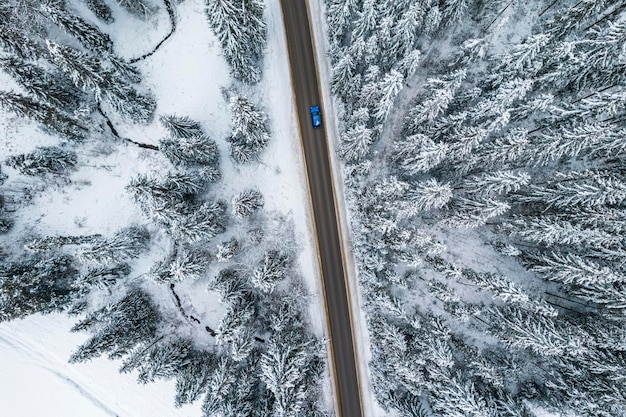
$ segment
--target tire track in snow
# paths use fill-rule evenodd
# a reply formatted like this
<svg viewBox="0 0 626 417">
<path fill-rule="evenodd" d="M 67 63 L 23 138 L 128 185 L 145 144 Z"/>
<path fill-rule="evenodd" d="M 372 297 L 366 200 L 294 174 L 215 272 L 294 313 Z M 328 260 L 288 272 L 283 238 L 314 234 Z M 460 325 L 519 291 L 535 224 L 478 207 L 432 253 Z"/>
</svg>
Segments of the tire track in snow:
<svg viewBox="0 0 626 417">
<path fill-rule="evenodd" d="M 84 398 L 89 401 L 96 407 L 112 417 L 121 417 L 118 413 L 109 407 L 99 399 L 97 395 L 90 391 L 89 389 L 66 374 L 49 366 L 54 363 L 59 363 L 64 366 L 68 366 L 60 357 L 50 352 L 43 351 L 38 349 L 18 336 L 12 334 L 6 329 L 0 328 L 0 343 L 3 343 L 21 353 L 30 360 L 28 363 L 46 371 L 53 375 L 64 383 L 72 388 Z"/>
</svg>

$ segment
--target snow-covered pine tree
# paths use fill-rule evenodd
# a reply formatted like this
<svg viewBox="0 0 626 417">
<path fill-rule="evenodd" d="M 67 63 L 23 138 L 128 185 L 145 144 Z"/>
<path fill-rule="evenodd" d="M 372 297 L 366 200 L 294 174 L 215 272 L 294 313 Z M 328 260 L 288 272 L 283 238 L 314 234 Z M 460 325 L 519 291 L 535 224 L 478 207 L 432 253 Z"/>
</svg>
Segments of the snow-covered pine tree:
<svg viewBox="0 0 626 417">
<path fill-rule="evenodd" d="M 404 76 L 399 72 L 395 70 L 391 70 L 389 73 L 385 74 L 381 81 L 376 84 L 379 91 L 379 97 L 374 107 L 374 117 L 380 122 L 384 122 L 392 109 L 394 100 L 404 86 Z"/>
<path fill-rule="evenodd" d="M 261 79 L 260 63 L 267 36 L 267 27 L 263 18 L 264 4 L 259 0 L 245 0 L 241 1 L 229 0 L 206 0 L 206 13 L 209 24 L 220 42 L 224 56 L 230 67 L 235 78 L 249 84 L 256 84 Z"/>
<path fill-rule="evenodd" d="M 268 250 L 265 254 L 259 265 L 253 270 L 251 282 L 253 285 L 263 292 L 269 293 L 273 291 L 280 281 L 284 278 L 285 274 L 289 267 L 290 258 L 285 254 L 275 250 Z"/>
<path fill-rule="evenodd" d="M 447 25 L 454 25 L 460 23 L 465 16 L 467 15 L 469 7 L 474 4 L 474 0 L 444 0 L 443 13 L 443 17 Z"/>
<path fill-rule="evenodd" d="M 161 178 L 141 174 L 131 180 L 130 184 L 126 188 L 131 194 L 135 200 L 145 205 L 148 210 L 155 204 L 162 202 L 174 204 L 177 201 L 182 201 L 195 194 L 202 189 L 202 184 L 200 180 L 192 175 L 184 173 L 170 173 Z"/>
<path fill-rule="evenodd" d="M 409 6 L 398 19 L 393 28 L 393 32 L 391 40 L 393 47 L 399 56 L 403 56 L 411 51 L 415 48 L 417 39 L 422 32 L 424 19 L 431 2 L 428 0 L 420 0 L 411 2 Z"/>
<path fill-rule="evenodd" d="M 333 65 L 331 79 L 330 81 L 331 91 L 336 95 L 347 101 L 348 101 L 359 92 L 361 85 L 361 75 L 357 73 L 355 60 L 349 52 L 341 54 L 338 62 Z"/>
<path fill-rule="evenodd" d="M 491 173 L 485 173 L 469 177 L 463 181 L 462 188 L 471 195 L 480 195 L 507 194 L 512 192 L 516 192 L 529 184 L 531 177 L 526 172 L 504 171 L 498 171 Z"/>
<path fill-rule="evenodd" d="M 45 52 L 45 47 L 29 37 L 22 27 L 7 26 L 0 24 L 2 28 L 0 31 L 0 47 L 10 54 L 23 59 L 31 59 L 44 56 Z"/>
<path fill-rule="evenodd" d="M 92 243 L 103 236 L 99 234 L 93 234 L 91 235 L 65 236 L 45 236 L 47 237 L 33 239 L 24 245 L 25 248 L 34 252 L 43 252 L 56 249 L 66 245 L 80 245 Z"/>
<path fill-rule="evenodd" d="M 191 242 L 196 242 L 204 239 L 208 239 L 226 231 L 226 212 L 227 206 L 224 201 L 218 201 L 216 202 L 206 202 L 198 206 L 190 207 L 186 209 L 184 215 L 175 217 L 171 219 L 170 231 L 173 237 Z"/>
<path fill-rule="evenodd" d="M 203 134 L 187 137 L 173 137 L 162 139 L 159 145 L 159 149 L 174 165 L 181 166 L 208 165 L 213 166 L 218 170 L 218 159 L 219 155 L 216 143 L 209 137 Z"/>
<path fill-rule="evenodd" d="M 95 334 L 80 347 L 70 356 L 69 363 L 84 362 L 106 353 L 111 358 L 119 358 L 129 354 L 135 349 L 141 346 L 147 346 L 157 340 L 157 332 L 160 315 L 153 302 L 146 293 L 138 289 L 133 289 L 120 300 L 114 304 L 110 304 L 101 309 L 89 314 L 72 328 L 72 331 L 80 331 L 89 330 Z"/>
<path fill-rule="evenodd" d="M 264 201 L 262 194 L 258 190 L 250 189 L 241 192 L 233 197 L 231 202 L 232 206 L 233 215 L 237 218 L 241 219 L 249 216 L 256 211 L 263 207 Z"/>
<path fill-rule="evenodd" d="M 237 254 L 240 248 L 238 240 L 234 237 L 226 241 L 221 243 L 217 245 L 216 257 L 219 262 L 223 262 L 227 261 Z"/>
<path fill-rule="evenodd" d="M 493 307 L 490 312 L 490 331 L 510 347 L 520 349 L 527 349 L 537 355 L 546 356 L 576 356 L 585 352 L 583 344 L 584 336 L 569 331 L 562 325 L 561 320 L 557 321 L 554 317 L 548 318 L 540 314 L 533 313 L 511 305 L 504 307 Z"/>
<path fill-rule="evenodd" d="M 469 198 L 459 197 L 453 201 L 449 208 L 451 212 L 449 216 L 443 219 L 442 223 L 454 227 L 458 227 L 473 228 L 485 225 L 489 220 L 503 215 L 511 209 L 511 205 L 505 201 L 494 198 Z"/>
<path fill-rule="evenodd" d="M 344 132 L 341 136 L 341 145 L 340 143 L 339 153 L 346 162 L 357 162 L 366 158 L 370 150 L 370 146 L 373 142 L 376 135 L 371 129 L 367 128 L 365 124 L 359 124 Z"/>
<path fill-rule="evenodd" d="M 120 280 L 130 274 L 131 270 L 130 266 L 126 263 L 122 263 L 111 267 L 98 267 L 90 268 L 80 276 L 80 277 L 76 285 L 82 288 L 89 288 L 93 287 L 102 289 L 111 287 L 117 283 Z"/>
<path fill-rule="evenodd" d="M 136 122 L 147 122 L 151 119 L 156 107 L 156 102 L 154 98 L 148 95 L 142 95 L 125 81 L 124 77 L 115 71 L 105 68 L 103 61 L 97 56 L 82 52 L 67 46 L 58 44 L 50 40 L 46 40 L 50 56 L 53 62 L 69 75 L 77 87 L 92 91 L 97 102 L 104 101 L 122 116 Z"/>
<path fill-rule="evenodd" d="M 114 18 L 113 18 L 111 9 L 104 0 L 82 0 L 85 4 L 94 14 L 97 17 L 104 22 L 109 24 L 114 22 Z"/>
<path fill-rule="evenodd" d="M 309 389 L 315 385 L 315 379 L 319 377 L 322 369 L 318 366 L 318 359 L 322 352 L 322 344 L 303 332 L 302 324 L 289 307 L 285 308 L 281 307 L 271 315 L 270 328 L 271 334 L 267 342 L 267 349 L 262 355 L 260 361 L 260 378 L 266 385 L 272 396 L 272 406 L 274 415 L 279 415 L 287 417 L 295 417 L 301 415 L 316 395 Z"/>
<path fill-rule="evenodd" d="M 178 138 L 191 138 L 203 135 L 204 133 L 201 125 L 187 116 L 163 115 L 159 117 L 160 123 L 166 128 L 173 137 Z"/>
<path fill-rule="evenodd" d="M 221 344 L 231 344 L 238 334 L 239 333 L 245 331 L 246 327 L 250 326 L 255 317 L 256 311 L 254 304 L 252 304 L 240 299 L 235 299 L 233 303 L 229 304 L 228 308 L 225 314 L 222 318 L 216 332 L 216 343 Z"/>
<path fill-rule="evenodd" d="M 416 135 L 407 136 L 395 142 L 392 157 L 404 174 L 410 176 L 427 172 L 438 165 L 448 156 L 450 145 L 444 142 L 434 142 L 428 137 L 422 134 L 414 134 Z"/>
<path fill-rule="evenodd" d="M 565 284 L 574 284 L 578 286 L 605 285 L 609 285 L 613 283 L 626 283 L 626 275 L 620 270 L 598 262 L 590 258 L 570 253 L 551 252 L 547 254 L 540 253 L 528 260 L 532 265 L 530 269 L 540 274 L 549 280 L 559 282 Z"/>
<path fill-rule="evenodd" d="M 117 3 L 127 11 L 135 16 L 145 19 L 156 11 L 156 7 L 148 0 L 116 0 Z"/>
<path fill-rule="evenodd" d="M 82 141 L 85 137 L 87 130 L 79 120 L 63 112 L 52 106 L 38 102 L 27 96 L 11 92 L 4 92 L 0 91 L 0 106 L 13 113 L 19 116 L 31 119 L 41 124 L 44 128 L 61 135 L 68 139 L 76 141 Z"/>
<path fill-rule="evenodd" d="M 626 199 L 626 184 L 621 175 L 615 175 L 607 170 L 587 170 L 567 173 L 557 173 L 544 185 L 534 185 L 519 197 L 519 201 L 531 204 L 540 204 L 547 208 L 557 208 L 561 209 L 572 208 L 587 208 L 591 209 L 604 206 L 613 207 L 619 207 Z"/>
<path fill-rule="evenodd" d="M 7 58 L 0 58 L 0 67 L 15 79 L 26 91 L 36 99 L 67 113 L 77 110 L 84 98 L 82 92 L 66 81 L 66 76 L 62 79 L 58 75 L 53 73 L 41 66 L 15 57 L 9 57 Z"/>
<path fill-rule="evenodd" d="M 183 249 L 178 251 L 177 256 L 172 260 L 163 265 L 166 270 L 167 281 L 172 282 L 179 282 L 191 279 L 191 280 L 195 280 L 203 276 L 208 267 L 208 258 L 207 254 L 197 250 L 185 250 Z"/>
<path fill-rule="evenodd" d="M 96 27 L 88 23 L 78 16 L 66 9 L 60 0 L 43 0 L 39 6 L 40 13 L 59 27 L 74 37 L 85 47 L 94 51 L 105 53 L 112 53 L 113 49 L 113 44 L 108 35 L 102 32 Z"/>
<path fill-rule="evenodd" d="M 215 366 L 216 359 L 214 353 L 199 351 L 192 349 L 189 355 L 189 360 L 187 364 L 178 369 L 176 377 L 176 388 L 175 405 L 180 406 L 191 403 L 198 399 L 206 390 L 208 385 L 210 376 Z"/>
<path fill-rule="evenodd" d="M 98 239 L 89 246 L 79 249 L 77 253 L 77 258 L 83 262 L 104 265 L 115 264 L 138 257 L 147 247 L 150 236 L 148 231 L 145 227 L 131 226 L 121 230 L 109 239 Z"/>
<path fill-rule="evenodd" d="M 435 119 L 448 109 L 448 107 L 453 99 L 456 92 L 461 86 L 467 75 L 467 71 L 463 68 L 452 73 L 442 79 L 438 79 L 432 78 L 428 80 L 426 97 L 418 102 L 418 104 L 410 110 L 406 119 L 405 129 L 409 132 L 416 132 L 424 122 L 432 123 Z"/>
<path fill-rule="evenodd" d="M 34 256 L 19 262 L 0 264 L 0 321 L 7 321 L 37 313 L 48 313 L 56 311 L 63 311 L 73 301 L 73 295 L 77 290 L 75 282 L 78 278 L 78 270 L 74 264 L 74 259 L 66 255 L 54 255 L 52 256 Z"/>
<path fill-rule="evenodd" d="M 181 368 L 189 365 L 190 361 L 189 355 L 191 348 L 191 341 L 182 339 L 166 340 L 162 339 L 158 339 L 155 343 L 149 345 L 148 347 L 140 346 L 133 351 L 123 362 L 120 372 L 125 373 L 134 371 L 138 371 L 137 378 L 140 383 L 145 384 L 149 382 L 154 382 L 157 378 L 169 380 L 177 376 Z"/>
<path fill-rule="evenodd" d="M 39 147 L 30 153 L 10 156 L 5 160 L 6 165 L 18 170 L 21 174 L 32 176 L 43 176 L 47 174 L 63 175 L 75 168 L 77 161 L 77 157 L 75 152 L 63 148 L 51 146 L 52 147 Z"/>
<path fill-rule="evenodd" d="M 528 242 L 532 242 L 549 247 L 565 245 L 572 245 L 582 249 L 598 249 L 598 250 L 622 247 L 624 240 L 623 235 L 613 233 L 605 230 L 585 227 L 570 221 L 560 219 L 547 216 L 529 216 L 522 218 L 517 218 L 503 226 L 514 236 L 522 238 Z"/>
<path fill-rule="evenodd" d="M 270 139 L 266 114 L 258 109 L 248 98 L 240 94 L 235 94 L 229 98 L 229 108 L 231 115 L 232 132 L 227 140 L 230 142 L 231 156 L 238 162 L 249 162 L 253 159 L 258 157 L 258 155 L 267 145 Z"/>
</svg>

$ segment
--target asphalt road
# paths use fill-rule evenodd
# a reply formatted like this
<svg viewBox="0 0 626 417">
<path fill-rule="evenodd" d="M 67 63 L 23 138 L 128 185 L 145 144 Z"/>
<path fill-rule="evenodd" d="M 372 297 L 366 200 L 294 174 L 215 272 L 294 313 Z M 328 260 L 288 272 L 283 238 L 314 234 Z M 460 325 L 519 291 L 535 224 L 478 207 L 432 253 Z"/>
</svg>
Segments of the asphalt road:
<svg viewBox="0 0 626 417">
<path fill-rule="evenodd" d="M 330 335 L 331 356 L 333 363 L 339 417 L 362 417 L 362 413 L 347 292 L 346 282 L 332 181 L 328 147 L 324 128 L 313 129 L 309 110 L 311 105 L 321 105 L 316 69 L 307 9 L 305 0 L 281 0 L 296 104 L 310 190 L 319 249 Z M 322 123 L 324 123 L 324 111 L 322 107 Z"/>
</svg>

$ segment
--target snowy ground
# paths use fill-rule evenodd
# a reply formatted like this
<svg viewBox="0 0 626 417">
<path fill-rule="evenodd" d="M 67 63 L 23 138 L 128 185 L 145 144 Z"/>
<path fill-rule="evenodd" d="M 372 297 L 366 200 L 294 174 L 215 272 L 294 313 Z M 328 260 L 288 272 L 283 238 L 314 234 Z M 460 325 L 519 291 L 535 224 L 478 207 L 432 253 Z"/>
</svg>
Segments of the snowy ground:
<svg viewBox="0 0 626 417">
<path fill-rule="evenodd" d="M 201 122 L 208 134 L 216 140 L 222 157 L 221 165 L 223 181 L 212 191 L 226 200 L 245 188 L 258 187 L 265 197 L 265 209 L 289 214 L 293 219 L 296 237 L 300 250 L 300 269 L 311 294 L 309 309 L 312 329 L 319 336 L 325 336 L 325 320 L 320 298 L 320 284 L 302 155 L 294 109 L 280 4 L 278 0 L 267 0 L 268 44 L 264 64 L 264 80 L 255 90 L 247 92 L 268 112 L 271 122 L 272 140 L 263 155 L 260 166 L 235 166 L 229 158 L 225 139 L 229 129 L 229 115 L 220 88 L 229 86 L 228 68 L 220 55 L 219 46 L 204 19 L 204 0 L 187 0 L 178 6 L 178 30 L 156 54 L 138 65 L 144 75 L 144 84 L 152 90 L 158 101 L 157 114 L 187 115 Z M 118 364 L 102 358 L 86 364 L 69 365 L 66 358 L 87 336 L 68 333 L 73 321 L 55 314 L 51 316 L 34 316 L 24 320 L 0 324 L 0 415 L 28 417 L 46 414 L 52 416 L 200 416 L 199 403 L 176 410 L 173 406 L 173 385 L 165 382 L 139 386 L 132 375 L 118 375 Z M 121 144 L 95 146 L 79 158 L 81 167 L 72 177 L 72 185 L 61 189 L 45 189 L 35 197 L 34 203 L 22 210 L 15 229 L 44 235 L 101 233 L 108 236 L 131 222 L 145 222 L 138 208 L 123 189 L 131 177 L 142 172 L 161 172 L 167 166 L 163 158 L 151 151 Z M 165 10 L 148 22 L 139 21 L 114 8 L 116 23 L 110 27 L 101 25 L 112 37 L 122 56 L 128 58 L 140 55 L 160 39 L 168 27 Z M 31 151 L 36 146 L 57 144 L 57 140 L 38 131 L 23 121 L 0 113 L 0 160 L 11 154 Z M 156 143 L 165 133 L 156 122 L 146 127 L 118 125 L 121 134 L 139 142 Z M 206 304 L 216 301 L 203 290 L 196 295 L 187 293 L 187 299 L 205 315 L 219 321 L 220 306 Z M 1 88 L 12 87 L 0 77 Z M 326 393 L 330 393 L 330 380 L 327 375 Z M 7 173 L 15 177 L 15 172 L 7 169 Z"/>
</svg>

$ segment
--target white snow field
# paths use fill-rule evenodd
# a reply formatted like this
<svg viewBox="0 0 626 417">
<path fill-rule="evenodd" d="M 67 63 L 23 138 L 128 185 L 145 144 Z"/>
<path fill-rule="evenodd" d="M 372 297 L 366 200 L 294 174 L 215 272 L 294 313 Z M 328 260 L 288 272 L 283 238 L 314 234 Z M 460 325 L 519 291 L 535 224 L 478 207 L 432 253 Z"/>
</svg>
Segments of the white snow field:
<svg viewBox="0 0 626 417">
<path fill-rule="evenodd" d="M 256 187 L 264 194 L 266 210 L 280 212 L 292 218 L 300 254 L 300 270 L 310 294 L 309 307 L 311 328 L 319 337 L 325 337 L 325 317 L 320 296 L 320 285 L 307 186 L 293 103 L 282 15 L 279 0 L 266 0 L 268 39 L 261 84 L 246 93 L 268 113 L 271 123 L 271 140 L 258 165 L 236 166 L 228 155 L 229 114 L 220 89 L 231 84 L 227 65 L 220 55 L 219 45 L 205 20 L 203 0 L 187 0 L 177 5 L 178 30 L 153 56 L 138 64 L 144 78 L 143 85 L 151 89 L 158 102 L 156 115 L 171 114 L 190 117 L 200 122 L 220 148 L 222 181 L 211 190 L 214 195 L 228 199 L 245 188 Z M 86 334 L 73 334 L 68 331 L 76 320 L 55 314 L 46 316 L 38 315 L 0 325 L 0 416 L 13 417 L 58 416 L 189 417 L 201 415 L 201 400 L 179 409 L 174 408 L 174 383 L 161 381 L 140 386 L 133 374 L 120 375 L 117 370 L 120 363 L 103 358 L 82 364 L 67 364 L 70 353 L 87 338 Z M 146 223 L 138 206 L 133 203 L 124 188 L 134 175 L 167 170 L 167 160 L 152 151 L 121 143 L 112 144 L 100 143 L 79 154 L 79 170 L 71 176 L 72 184 L 61 188 L 53 187 L 39 191 L 33 203 L 20 211 L 13 233 L 27 232 L 43 235 L 85 235 L 95 233 L 109 235 L 130 223 Z M 164 8 L 155 17 L 145 22 L 131 17 L 115 6 L 113 10 L 116 23 L 108 26 L 96 22 L 115 42 L 117 52 L 124 58 L 139 56 L 156 44 L 167 31 L 169 24 Z M 37 147 L 57 144 L 58 140 L 39 131 L 28 122 L 0 112 L 0 161 L 12 154 L 28 152 Z M 184 303 L 190 303 L 202 320 L 216 325 L 223 311 L 216 298 L 199 285 L 191 287 L 195 292 L 181 294 Z M 166 133 L 156 120 L 148 126 L 130 126 L 112 117 L 120 134 L 139 142 L 156 144 Z M 325 387 L 327 408 L 332 408 L 332 392 L 327 371 Z M 150 267 L 145 259 L 135 264 L 137 275 Z M 1 88 L 20 90 L 5 78 L 0 78 Z M 157 237 L 151 255 L 164 251 Z M 94 17 L 78 3 L 77 8 L 93 23 Z M 7 167 L 6 172 L 14 179 L 16 172 Z M 199 335 L 198 343 L 206 342 L 206 335 Z"/>
</svg>

